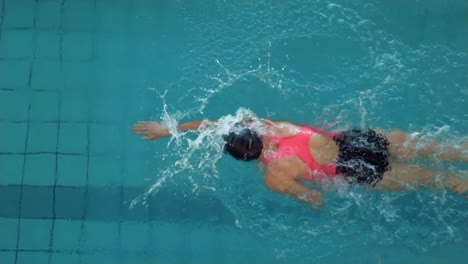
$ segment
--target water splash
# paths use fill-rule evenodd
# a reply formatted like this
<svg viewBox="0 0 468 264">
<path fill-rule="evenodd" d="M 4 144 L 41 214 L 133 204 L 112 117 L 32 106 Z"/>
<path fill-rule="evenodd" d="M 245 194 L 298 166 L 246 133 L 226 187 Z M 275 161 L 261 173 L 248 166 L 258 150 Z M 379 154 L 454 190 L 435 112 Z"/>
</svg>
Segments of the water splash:
<svg viewBox="0 0 468 264">
<path fill-rule="evenodd" d="M 212 179 L 218 179 L 217 162 L 222 156 L 222 152 L 224 145 L 223 135 L 227 135 L 231 131 L 238 132 L 243 128 L 235 125 L 245 120 L 249 120 L 248 126 L 262 134 L 263 132 L 263 123 L 251 110 L 244 108 L 239 108 L 235 114 L 220 117 L 217 121 L 203 120 L 198 131 L 196 131 L 194 139 L 189 138 L 188 134 L 195 131 L 181 131 L 177 129 L 179 122 L 177 118 L 184 115 L 172 115 L 168 112 L 164 94 L 160 94 L 163 105 L 163 112 L 161 116 L 162 124 L 168 128 L 171 134 L 171 138 L 167 144 L 167 148 L 175 150 L 171 156 L 177 160 L 157 173 L 158 177 L 146 192 L 133 200 L 129 206 L 133 208 L 136 204 L 141 203 L 147 206 L 147 200 L 161 189 L 167 181 L 174 177 L 179 177 L 178 181 L 181 182 L 185 179 L 184 175 L 189 175 L 187 178 L 190 182 L 192 186 L 192 192 L 197 192 L 199 188 L 216 191 Z M 195 175 L 201 175 L 202 178 L 195 179 Z"/>
</svg>

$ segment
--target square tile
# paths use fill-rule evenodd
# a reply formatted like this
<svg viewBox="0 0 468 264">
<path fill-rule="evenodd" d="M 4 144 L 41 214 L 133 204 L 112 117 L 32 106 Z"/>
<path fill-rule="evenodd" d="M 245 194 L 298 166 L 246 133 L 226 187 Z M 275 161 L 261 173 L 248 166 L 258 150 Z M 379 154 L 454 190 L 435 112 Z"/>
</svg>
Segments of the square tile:
<svg viewBox="0 0 468 264">
<path fill-rule="evenodd" d="M 63 58 L 67 60 L 90 60 L 92 57 L 92 35 L 87 32 L 73 32 L 71 33 L 65 33 L 63 40 Z"/>
<path fill-rule="evenodd" d="M 29 96 L 25 92 L 19 91 L 8 91 L 0 90 L 0 119 L 3 119 L 13 121 L 28 121 Z"/>
<path fill-rule="evenodd" d="M 21 207 L 21 214 L 22 218 L 29 218 L 34 219 L 45 218 L 49 219 L 53 218 L 53 197 L 54 193 L 53 191 L 53 187 L 47 188 L 35 186 L 23 186 L 22 190 Z"/>
<path fill-rule="evenodd" d="M 83 155 L 87 155 L 88 151 L 88 127 L 87 129 L 88 124 L 78 123 L 61 123 L 60 127 L 59 144 L 58 148 L 59 152 L 64 153 L 74 153 Z"/>
<path fill-rule="evenodd" d="M 84 217 L 86 189 L 82 187 L 78 188 L 65 187 L 61 186 L 56 189 L 56 202 L 55 206 L 56 218 L 63 219 L 67 219 L 80 220 Z"/>
<path fill-rule="evenodd" d="M 74 264 L 83 263 L 81 262 L 80 261 L 80 257 L 78 254 L 74 253 L 59 253 L 53 252 L 55 253 L 50 253 L 52 254 L 50 262 L 50 264 L 65 264 L 63 263 L 70 264 Z"/>
<path fill-rule="evenodd" d="M 61 75 L 60 65 L 60 61 L 36 61 L 32 67 L 32 73 L 31 88 L 39 90 L 56 90 L 59 86 L 59 79 Z"/>
<path fill-rule="evenodd" d="M 122 161 L 123 160 L 109 157 L 91 157 L 89 163 L 89 178 L 88 176 L 90 186 L 116 186 L 122 183 L 122 172 L 121 165 Z"/>
<path fill-rule="evenodd" d="M 64 220 L 56 219 L 54 225 L 55 225 L 54 229 L 53 238 L 53 249 L 58 250 L 67 250 L 80 249 L 80 241 L 82 234 L 81 227 L 82 223 L 81 219 L 79 220 Z"/>
<path fill-rule="evenodd" d="M 61 112 L 61 119 L 69 121 L 76 121 L 85 122 L 89 120 L 90 104 L 90 99 L 87 93 L 82 91 L 68 91 L 63 93 L 62 97 Z"/>
<path fill-rule="evenodd" d="M 42 91 L 40 92 L 37 91 L 32 94 L 31 103 L 30 120 L 37 121 L 57 121 L 59 118 L 59 109 L 58 94 L 54 92 L 44 92 Z"/>
<path fill-rule="evenodd" d="M 0 185 L 17 185 L 21 184 L 22 171 L 23 167 L 24 157 L 21 155 L 0 155 Z"/>
<path fill-rule="evenodd" d="M 121 224 L 121 244 L 123 248 L 130 250 L 140 250 L 145 248 L 148 244 L 150 236 L 150 223 L 140 222 L 125 222 Z"/>
<path fill-rule="evenodd" d="M 2 264 L 18 264 L 15 262 L 16 256 L 16 252 L 7 252 L 3 251 L 5 252 L 0 252 L 0 259 L 2 260 Z M 0 10 L 1 12 L 1 8 Z"/>
<path fill-rule="evenodd" d="M 32 28 L 34 23 L 34 4 L 35 6 L 34 0 L 5 0 L 5 6 L 9 9 L 4 13 L 3 24 L 3 28 Z"/>
<path fill-rule="evenodd" d="M 33 53 L 32 34 L 32 30 L 3 30 L 2 33 L 0 43 L 1 48 L 0 51 L 0 58 L 31 58 Z"/>
<path fill-rule="evenodd" d="M 19 249 L 42 250 L 48 250 L 51 237 L 52 220 L 36 219 L 21 219 L 20 224 L 20 232 Z"/>
<path fill-rule="evenodd" d="M 116 219 L 121 219 L 121 215 L 120 215 L 123 210 L 123 205 L 121 201 L 121 192 L 120 188 L 100 187 L 89 187 L 87 203 L 86 207 L 87 209 L 87 219 L 90 219 L 102 221 L 116 221 Z M 114 201 L 111 203 L 105 202 L 107 201 Z"/>
<path fill-rule="evenodd" d="M 43 252 L 18 252 L 18 255 L 17 264 L 41 264 L 48 263 L 49 255 L 49 253 Z M 44 245 L 44 246 L 43 250 L 47 250 L 49 248 Z"/>
<path fill-rule="evenodd" d="M 125 100 L 121 95 L 117 94 L 108 93 L 105 95 L 97 95 L 93 97 L 93 102 L 91 108 L 91 120 L 96 121 L 107 122 L 112 121 L 117 122 L 123 119 L 123 108 L 125 104 Z"/>
<path fill-rule="evenodd" d="M 55 164 L 56 154 L 36 154 L 34 155 L 27 155 L 25 163 L 25 171 L 24 176 L 23 183 L 27 185 L 48 186 L 53 186 L 55 182 Z"/>
<path fill-rule="evenodd" d="M 85 224 L 85 235 L 86 239 L 84 247 L 85 250 L 94 250 L 92 251 L 103 249 L 109 249 L 116 248 L 118 241 L 118 223 L 113 222 L 91 221 L 87 221 Z"/>
<path fill-rule="evenodd" d="M 118 142 L 122 142 L 122 131 L 115 126 L 108 125 L 104 125 L 92 124 L 90 131 L 90 153 L 95 153 L 111 155 L 120 155 L 122 150 L 122 145 Z"/>
<path fill-rule="evenodd" d="M 64 3 L 63 26 L 65 31 L 89 31 L 93 30 L 94 25 L 95 7 L 95 1 L 65 1 Z"/>
<path fill-rule="evenodd" d="M 2 77 L 0 79 L 0 88 L 11 88 L 9 89 L 18 88 L 24 88 L 28 87 L 29 81 L 30 63 L 26 61 L 18 61 L 4 60 L 0 60 L 0 72 L 2 73 Z"/>
<path fill-rule="evenodd" d="M 147 179 L 151 177 L 151 172 L 149 164 L 149 161 L 145 160 L 135 159 L 126 159 L 125 162 L 125 172 L 123 178 L 123 185 L 131 187 L 145 187 L 149 184 Z"/>
<path fill-rule="evenodd" d="M 27 123 L 0 123 L 0 151 L 6 153 L 25 153 L 26 139 Z"/>
<path fill-rule="evenodd" d="M 59 33 L 52 31 L 38 31 L 36 34 L 36 58 L 41 59 L 60 59 L 60 52 L 61 46 L 60 48 L 61 37 Z"/>
<path fill-rule="evenodd" d="M 16 249 L 17 237 L 18 223 L 18 219 L 12 218 L 4 218 L 0 217 L 0 247 L 1 249 L 14 250 Z"/>
<path fill-rule="evenodd" d="M 3 208 L 0 212 L 0 216 L 6 217 L 10 217 L 18 218 L 20 211 L 19 213 L 20 196 L 21 190 L 21 186 L 17 185 L 13 185 L 5 186 L 0 185 L 0 208 Z"/>
<path fill-rule="evenodd" d="M 61 1 L 37 1 L 36 22 L 36 28 L 43 29 L 60 29 L 61 11 L 62 13 L 61 6 Z"/>
<path fill-rule="evenodd" d="M 126 87 L 128 87 L 128 78 L 127 66 L 123 65 L 125 64 L 122 60 L 118 60 L 112 55 L 113 60 L 109 59 L 107 60 L 104 58 L 96 62 L 96 68 L 99 69 L 99 74 L 96 75 L 96 83 L 99 90 L 95 92 L 100 93 L 99 95 L 104 96 L 111 94 L 115 95 L 122 94 L 123 91 L 126 91 Z"/>
<path fill-rule="evenodd" d="M 27 146 L 28 152 L 46 152 L 55 153 L 57 149 L 58 127 L 58 123 L 30 123 L 29 127 L 28 148 Z"/>
<path fill-rule="evenodd" d="M 84 156 L 59 155 L 58 160 L 58 180 L 57 184 L 63 186 L 73 186 L 80 187 L 86 185 L 87 163 L 88 157 Z"/>
<path fill-rule="evenodd" d="M 62 88 L 67 91 L 79 92 L 83 93 L 85 91 L 89 90 L 90 88 L 95 86 L 94 79 L 94 65 L 90 63 L 84 62 L 64 62 L 63 65 L 63 79 L 64 83 Z"/>
</svg>

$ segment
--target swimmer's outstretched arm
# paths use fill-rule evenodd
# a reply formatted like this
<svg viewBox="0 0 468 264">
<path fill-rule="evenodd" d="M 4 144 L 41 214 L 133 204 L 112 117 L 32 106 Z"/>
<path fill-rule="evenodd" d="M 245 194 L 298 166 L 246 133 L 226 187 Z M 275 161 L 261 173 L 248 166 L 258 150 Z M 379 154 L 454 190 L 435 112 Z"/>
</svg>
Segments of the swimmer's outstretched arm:
<svg viewBox="0 0 468 264">
<path fill-rule="evenodd" d="M 161 124 L 157 122 L 151 121 L 140 121 L 132 126 L 133 133 L 141 135 L 143 140 L 156 140 L 162 137 L 170 136 L 171 134 L 168 128 Z M 196 121 L 191 121 L 179 124 L 177 127 L 178 130 L 199 130 L 200 126 L 204 120 L 194 120 Z M 218 120 L 214 119 L 209 121 L 215 122 Z"/>
</svg>

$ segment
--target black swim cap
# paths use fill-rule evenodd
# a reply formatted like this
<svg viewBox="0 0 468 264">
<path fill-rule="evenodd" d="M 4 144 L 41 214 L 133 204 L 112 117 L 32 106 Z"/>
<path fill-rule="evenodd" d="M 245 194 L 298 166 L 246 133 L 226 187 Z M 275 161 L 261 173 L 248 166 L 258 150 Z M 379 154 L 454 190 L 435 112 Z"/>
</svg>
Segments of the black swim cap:
<svg viewBox="0 0 468 264">
<path fill-rule="evenodd" d="M 223 137 L 226 142 L 224 148 L 224 152 L 229 154 L 235 158 L 239 160 L 247 161 L 251 161 L 259 158 L 263 148 L 263 144 L 261 139 L 256 132 L 252 131 L 248 128 L 246 128 L 237 133 L 231 132 L 227 135 Z"/>
</svg>

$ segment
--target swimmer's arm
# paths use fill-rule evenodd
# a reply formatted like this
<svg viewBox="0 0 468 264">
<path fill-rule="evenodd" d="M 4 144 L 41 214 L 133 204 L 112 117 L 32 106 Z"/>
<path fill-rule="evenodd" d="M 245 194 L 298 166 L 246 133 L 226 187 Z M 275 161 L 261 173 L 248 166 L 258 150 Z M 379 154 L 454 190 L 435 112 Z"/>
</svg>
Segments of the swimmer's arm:
<svg viewBox="0 0 468 264">
<path fill-rule="evenodd" d="M 196 120 L 194 121 L 190 121 L 179 124 L 177 127 L 178 130 L 196 130 L 200 129 L 200 125 L 206 120 Z M 216 122 L 219 120 L 215 119 L 213 119 L 208 121 L 212 122 Z"/>
<path fill-rule="evenodd" d="M 163 125 L 157 122 L 151 121 L 140 121 L 132 126 L 133 133 L 141 135 L 143 140 L 156 140 L 160 138 L 160 137 L 164 137 L 171 136 L 169 129 Z M 198 120 L 192 121 L 182 123 L 177 126 L 177 130 L 196 130 L 200 129 L 200 125 L 202 124 L 204 120 Z M 209 121 L 215 122 L 218 120 L 214 119 Z"/>
<path fill-rule="evenodd" d="M 305 186 L 301 183 L 287 176 L 288 171 L 281 170 L 277 170 L 273 167 L 266 167 L 265 176 L 265 183 L 271 190 L 290 195 L 296 198 L 301 201 L 311 204 L 314 208 L 318 209 L 322 203 L 322 197 L 320 192 L 310 189 Z"/>
</svg>

